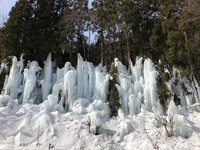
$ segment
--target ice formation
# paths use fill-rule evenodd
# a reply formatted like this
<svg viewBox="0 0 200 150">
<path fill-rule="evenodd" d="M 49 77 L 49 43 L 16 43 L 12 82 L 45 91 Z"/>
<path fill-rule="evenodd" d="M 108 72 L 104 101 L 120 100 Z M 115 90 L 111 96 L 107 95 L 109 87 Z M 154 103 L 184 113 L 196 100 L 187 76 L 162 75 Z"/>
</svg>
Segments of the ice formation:
<svg viewBox="0 0 200 150">
<path fill-rule="evenodd" d="M 36 73 L 40 70 L 40 68 L 37 62 L 36 61 L 32 61 L 34 62 L 31 62 L 29 68 L 25 68 L 24 71 L 24 82 L 25 82 L 23 94 L 23 104 L 28 103 L 30 102 L 31 98 L 34 98 L 35 100 L 36 96 L 32 97 L 31 96 L 33 93 L 35 87 L 36 87 L 37 82 L 37 78 L 36 74 L 37 75 Z"/>
<path fill-rule="evenodd" d="M 3 92 L 5 95 L 9 95 L 12 99 L 17 99 L 19 94 L 20 93 L 22 92 L 21 83 L 22 85 L 23 75 L 22 73 L 24 68 L 23 57 L 22 59 L 23 55 L 20 60 L 21 61 L 17 61 L 17 58 L 14 56 L 12 59 L 12 65 L 10 71 L 10 73 L 7 80 L 6 79 L 4 85 L 5 87 L 3 89 L 4 92 Z"/>
<path fill-rule="evenodd" d="M 78 113 L 83 113 L 90 112 L 87 107 L 94 107 L 93 104 L 99 105 L 105 109 L 108 109 L 99 103 L 101 101 L 107 105 L 107 99 L 109 92 L 109 84 L 110 76 L 107 71 L 106 67 L 101 64 L 96 67 L 90 62 L 84 61 L 82 57 L 78 55 L 77 67 L 73 67 L 70 62 L 66 62 L 64 67 L 55 69 L 56 68 L 51 58 L 51 54 L 49 54 L 45 62 L 44 68 L 42 70 L 36 61 L 29 62 L 25 68 L 22 57 L 18 62 L 17 57 L 13 57 L 9 76 L 6 77 L 0 101 L 1 106 L 11 105 L 13 100 L 18 101 L 19 104 L 24 104 L 28 103 L 41 104 L 41 110 L 45 110 L 49 112 L 55 111 L 59 111 L 63 113 L 69 111 L 74 111 Z M 156 67 L 150 59 L 144 59 L 141 57 L 137 57 L 134 65 L 131 64 L 129 71 L 117 58 L 114 60 L 114 64 L 118 71 L 116 87 L 117 87 L 120 99 L 121 108 L 125 115 L 131 114 L 132 115 L 136 115 L 140 113 L 142 108 L 151 112 L 153 107 L 157 109 L 160 114 L 164 114 L 164 113 L 157 94 L 157 82 L 158 72 Z M 176 94 L 180 100 L 180 105 L 190 111 L 199 110 L 199 107 L 191 107 L 200 101 L 200 88 L 194 77 L 190 80 L 181 77 L 180 73 L 174 68 L 173 72 L 169 72 L 171 79 L 166 84 L 168 90 L 172 93 L 172 97 L 166 101 L 170 102 Z M 94 111 L 99 113 L 99 110 Z"/>
<path fill-rule="evenodd" d="M 46 100 L 46 99 L 50 93 L 51 92 L 52 84 L 52 72 L 53 74 L 52 69 L 53 69 L 51 58 L 51 54 L 49 54 L 45 63 L 43 75 L 43 79 L 41 80 L 42 92 L 42 100 Z"/>
<path fill-rule="evenodd" d="M 23 109 L 18 112 L 17 117 L 25 117 L 21 125 L 24 133 L 28 133 L 30 127 L 34 132 L 38 132 L 38 129 L 45 130 L 43 134 L 49 133 L 54 134 L 52 124 L 53 126 L 52 114 L 70 112 L 64 115 L 68 116 L 72 114 L 80 117 L 85 116 L 90 119 L 92 124 L 91 127 L 94 129 L 109 122 L 111 113 L 110 108 L 110 102 L 108 101 L 109 93 L 109 81 L 112 77 L 107 70 L 107 68 L 101 64 L 95 67 L 92 63 L 83 60 L 83 59 L 79 54 L 78 57 L 77 66 L 73 67 L 70 62 L 66 62 L 63 68 L 57 68 L 51 58 L 51 54 L 49 54 L 42 69 L 36 61 L 31 61 L 24 67 L 22 56 L 19 62 L 15 56 L 12 60 L 12 65 L 10 70 L 10 74 L 5 77 L 4 85 L 0 99 L 0 107 L 8 106 L 6 108 L 13 109 L 17 105 L 22 105 Z M 121 139 L 132 134 L 139 124 L 137 126 L 133 126 L 131 122 L 128 121 L 127 115 L 139 115 L 146 116 L 155 113 L 159 116 L 168 120 L 173 119 L 173 128 L 174 134 L 189 138 L 193 133 L 190 122 L 186 120 L 187 111 L 200 111 L 199 102 L 200 104 L 200 88 L 195 78 L 193 77 L 187 79 L 181 76 L 177 69 L 174 68 L 172 72 L 171 72 L 166 69 L 170 77 L 169 81 L 165 83 L 167 88 L 171 95 L 166 101 L 168 108 L 166 112 L 164 110 L 157 93 L 159 86 L 157 86 L 159 74 L 156 67 L 150 59 L 144 59 L 141 57 L 137 57 L 134 66 L 132 63 L 128 70 L 117 58 L 113 61 L 117 71 L 115 83 L 119 96 L 119 102 L 121 106 L 118 112 L 118 116 L 113 118 L 117 125 L 117 133 L 112 132 Z M 38 104 L 36 112 L 40 112 L 39 114 L 35 113 L 31 115 L 26 115 L 29 110 L 25 109 L 28 105 L 32 105 L 33 110 L 35 105 L 31 104 Z M 179 106 L 176 106 L 175 96 L 180 100 Z M 154 127 L 160 127 L 162 126 L 158 123 L 153 122 Z M 27 124 L 30 120 L 32 124 Z M 135 118 L 139 116 L 131 116 Z M 102 130 L 105 130 L 102 126 Z M 21 136 L 19 133 L 17 136 Z"/>
<path fill-rule="evenodd" d="M 169 119 L 173 119 L 174 129 L 175 134 L 177 134 L 183 137 L 188 138 L 190 137 L 192 133 L 191 126 L 186 119 L 185 116 L 175 104 L 173 100 L 171 100 L 169 106 L 167 113 Z"/>
<path fill-rule="evenodd" d="M 119 137 L 122 138 L 126 135 L 134 131 L 134 129 L 132 125 L 130 125 L 132 124 L 127 121 L 126 122 L 122 121 L 124 122 L 120 122 L 120 123 L 117 135 L 121 136 Z"/>
<path fill-rule="evenodd" d="M 117 86 L 121 99 L 122 108 L 125 113 L 126 114 L 130 114 L 135 115 L 139 113 L 140 113 L 141 104 L 144 103 L 145 107 L 148 111 L 152 111 L 152 107 L 156 107 L 158 106 L 157 85 L 156 78 L 157 80 L 158 73 L 154 65 L 150 59 L 148 59 L 144 60 L 144 63 L 142 63 L 143 59 L 138 57 L 139 58 L 136 58 L 135 66 L 131 66 L 131 72 L 130 74 L 123 65 L 117 60 L 119 59 L 115 59 L 115 66 L 117 67 L 119 76 L 119 83 Z"/>
<path fill-rule="evenodd" d="M 183 107 L 187 108 L 187 107 L 200 102 L 200 95 L 199 86 L 195 78 L 186 79 L 185 77 L 182 78 L 178 70 L 174 68 L 172 73 L 171 74 L 171 79 L 166 83 L 169 90 L 173 95 L 176 94 L 180 100 L 181 107 Z M 193 110 L 199 111 L 199 109 L 194 107 L 191 107 L 187 109 L 190 111 L 195 111 Z"/>
</svg>

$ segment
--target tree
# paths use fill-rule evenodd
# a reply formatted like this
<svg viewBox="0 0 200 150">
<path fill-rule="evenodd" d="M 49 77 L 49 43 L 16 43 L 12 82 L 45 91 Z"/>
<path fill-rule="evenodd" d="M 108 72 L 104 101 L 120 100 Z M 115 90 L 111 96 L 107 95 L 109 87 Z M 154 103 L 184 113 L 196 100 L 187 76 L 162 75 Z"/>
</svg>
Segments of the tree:
<svg viewBox="0 0 200 150">
<path fill-rule="evenodd" d="M 63 15 L 63 11 L 67 5 L 67 1 L 57 0 L 36 0 L 33 5 L 34 9 L 34 14 L 33 23 L 31 23 L 31 30 L 32 34 L 30 34 L 29 40 L 29 45 L 34 44 L 31 48 L 28 48 L 33 50 L 34 58 L 34 59 L 38 60 L 40 64 L 43 63 L 44 58 L 51 52 L 55 59 L 55 57 L 59 58 L 61 51 L 59 47 L 59 37 L 60 35 L 58 23 Z"/>
<path fill-rule="evenodd" d="M 69 7 L 65 10 L 64 14 L 60 23 L 60 25 L 62 28 L 61 34 L 60 46 L 63 50 L 68 52 L 69 53 L 71 58 L 72 64 L 74 64 L 76 63 L 75 59 L 77 58 L 77 53 L 80 53 L 83 57 L 85 60 L 87 57 L 87 51 L 86 38 L 84 34 L 85 31 L 88 31 L 88 27 L 89 17 L 88 0 L 78 0 L 74 1 L 71 1 L 70 3 L 70 7 Z"/>
<path fill-rule="evenodd" d="M 37 60 L 41 66 L 43 65 L 43 61 L 50 52 L 58 56 L 58 54 L 61 50 L 60 51 L 59 46 L 58 35 L 59 37 L 58 28 L 58 22 L 67 3 L 61 0 L 19 0 L 16 4 L 12 9 L 9 15 L 9 18 L 4 27 L 0 31 L 1 49 L 3 53 L 1 53 L 1 57 L 4 58 L 11 55 L 14 55 L 18 57 L 24 52 L 26 60 Z"/>
<path fill-rule="evenodd" d="M 21 54 L 21 53 L 25 52 L 26 47 L 25 40 L 26 35 L 28 34 L 27 29 L 30 28 L 30 24 L 27 22 L 31 22 L 33 15 L 32 17 L 31 11 L 33 10 L 30 4 L 25 2 L 27 1 L 25 0 L 21 0 L 16 3 L 15 7 L 13 7 L 9 15 L 10 16 L 8 20 L 5 24 L 5 26 L 0 29 L 1 50 L 1 60 L 8 56 L 13 55 L 17 56 L 18 58 Z"/>
<path fill-rule="evenodd" d="M 119 99 L 120 99 L 119 97 L 119 93 L 116 87 L 117 82 L 118 83 L 117 81 L 119 80 L 117 75 L 118 71 L 117 73 L 117 69 L 114 64 L 115 63 L 113 63 L 110 68 L 109 73 L 111 76 L 109 82 L 109 91 L 108 100 L 110 107 L 111 112 L 111 116 L 116 116 L 118 115 L 118 111 L 120 108 L 121 107 Z"/>
<path fill-rule="evenodd" d="M 171 68 L 175 66 L 180 69 L 182 73 L 186 75 L 190 72 L 188 68 L 190 68 L 188 63 L 190 58 L 189 59 L 188 51 L 186 50 L 184 33 L 179 27 L 180 20 L 180 16 L 182 12 L 183 5 L 182 1 L 178 0 L 160 0 L 156 3 L 157 10 L 156 15 L 154 20 L 152 33 L 150 39 L 150 45 L 155 54 L 157 60 L 161 59 L 164 64 L 167 64 L 168 67 Z"/>
<path fill-rule="evenodd" d="M 94 0 L 92 3 L 93 9 L 92 11 L 92 15 L 94 15 L 93 20 L 96 31 L 98 32 L 100 45 L 101 57 L 101 63 L 104 64 L 104 52 L 105 40 L 104 36 L 105 30 L 106 15 L 105 10 L 106 10 L 105 5 L 105 0 Z"/>
<path fill-rule="evenodd" d="M 131 0 L 122 0 L 119 4 L 120 14 L 119 23 L 119 27 L 123 36 L 124 39 L 126 39 L 126 43 L 123 44 L 126 45 L 126 50 L 127 58 L 132 60 L 136 59 L 134 58 L 139 55 L 149 57 L 151 56 L 150 47 L 150 42 L 149 38 L 152 32 L 153 25 L 155 13 L 156 9 L 155 10 L 156 5 L 156 1 L 152 0 L 151 1 L 145 0 L 144 1 L 138 0 L 133 1 Z"/>
<path fill-rule="evenodd" d="M 185 38 L 186 51 L 188 54 L 191 72 L 193 73 L 200 83 L 200 79 L 199 72 L 200 68 L 198 64 L 200 63 L 200 22 L 200 13 L 199 9 L 200 5 L 200 0 L 185 0 L 183 4 L 183 9 L 180 17 L 181 19 L 180 24 L 179 22 L 179 27 L 183 34 L 184 34 Z"/>
</svg>

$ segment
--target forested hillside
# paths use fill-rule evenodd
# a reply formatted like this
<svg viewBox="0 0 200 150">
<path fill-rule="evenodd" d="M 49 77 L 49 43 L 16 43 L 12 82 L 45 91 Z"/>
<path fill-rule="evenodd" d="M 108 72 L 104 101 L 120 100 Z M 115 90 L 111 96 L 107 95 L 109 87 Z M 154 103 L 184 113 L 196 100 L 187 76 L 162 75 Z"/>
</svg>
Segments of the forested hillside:
<svg viewBox="0 0 200 150">
<path fill-rule="evenodd" d="M 0 149 L 65 149 L 104 150 L 108 149 L 123 150 L 142 150 L 146 149 L 163 150 L 173 149 L 177 150 L 200 149 L 199 139 L 200 127 L 200 64 L 200 0 L 18 0 L 10 12 L 8 20 L 0 27 L 0 92 Z"/>
<path fill-rule="evenodd" d="M 42 67 L 47 55 L 51 52 L 54 60 L 56 60 L 58 66 L 62 67 L 66 61 L 70 61 L 74 65 L 76 65 L 77 53 L 81 54 L 85 60 L 92 62 L 97 65 L 101 62 L 109 68 L 111 64 L 116 56 L 124 65 L 129 66 L 129 59 L 134 61 L 136 56 L 141 56 L 147 58 L 151 58 L 156 64 L 160 59 L 166 68 L 170 69 L 174 66 L 179 69 L 184 76 L 195 75 L 199 82 L 200 42 L 200 11 L 199 13 L 200 4 L 200 0 L 108 0 L 93 0 L 92 3 L 87 0 L 18 0 L 9 14 L 9 18 L 0 29 L 0 62 L 9 56 L 16 56 L 19 58 L 23 52 L 26 60 L 37 60 Z M 92 37 L 95 33 L 96 37 Z M 8 58 L 6 62 L 10 62 Z"/>
</svg>

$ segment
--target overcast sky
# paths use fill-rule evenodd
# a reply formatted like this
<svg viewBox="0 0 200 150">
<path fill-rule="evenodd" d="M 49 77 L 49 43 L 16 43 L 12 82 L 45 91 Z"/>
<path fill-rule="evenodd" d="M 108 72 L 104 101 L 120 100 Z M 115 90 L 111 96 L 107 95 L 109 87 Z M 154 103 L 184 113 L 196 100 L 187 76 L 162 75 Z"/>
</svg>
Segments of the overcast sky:
<svg viewBox="0 0 200 150">
<path fill-rule="evenodd" d="M 12 7 L 13 6 L 15 5 L 16 1 L 19 1 L 17 0 L 0 0 L 0 10 L 1 14 L 2 12 L 6 14 L 8 14 Z M 90 4 L 89 3 L 89 7 L 91 7 L 91 2 L 94 0 L 89 0 Z"/>
<path fill-rule="evenodd" d="M 17 0 L 0 0 L 0 28 L 3 24 L 3 22 L 5 22 L 8 18 L 8 16 L 9 12 L 14 5 L 15 5 L 16 1 L 19 1 Z"/>
<path fill-rule="evenodd" d="M 8 14 L 12 7 L 13 6 L 14 6 L 17 0 L 0 0 L 0 13 Z"/>
</svg>

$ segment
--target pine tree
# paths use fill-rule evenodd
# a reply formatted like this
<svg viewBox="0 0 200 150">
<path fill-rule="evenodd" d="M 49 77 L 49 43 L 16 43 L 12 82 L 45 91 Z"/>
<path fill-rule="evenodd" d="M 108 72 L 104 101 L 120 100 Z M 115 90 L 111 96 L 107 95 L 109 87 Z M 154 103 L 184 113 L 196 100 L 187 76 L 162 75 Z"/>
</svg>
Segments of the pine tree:
<svg viewBox="0 0 200 150">
<path fill-rule="evenodd" d="M 29 45 L 33 44 L 32 47 L 34 58 L 39 61 L 40 65 L 42 63 L 44 59 L 50 52 L 52 53 L 54 57 L 58 57 L 61 52 L 61 50 L 59 47 L 59 30 L 58 23 L 60 20 L 62 15 L 62 11 L 66 8 L 67 2 L 63 2 L 62 0 L 38 0 L 33 4 L 35 4 L 34 9 L 34 17 L 31 30 L 32 34 L 30 36 L 30 40 Z"/>
<path fill-rule="evenodd" d="M 89 21 L 89 17 L 88 0 L 78 0 L 74 1 L 71 1 L 70 3 L 70 7 L 69 7 L 65 10 L 64 14 L 60 23 L 61 28 L 62 27 L 60 43 L 60 47 L 65 51 L 66 51 L 70 54 L 71 60 L 73 64 L 76 64 L 77 53 L 80 53 L 83 57 L 85 60 L 87 57 L 87 51 L 86 38 L 84 34 L 84 32 L 89 30 L 87 24 Z"/>
<path fill-rule="evenodd" d="M 164 64 L 168 64 L 168 65 L 171 69 L 174 65 L 175 66 L 180 69 L 187 74 L 189 63 L 188 65 L 189 58 L 188 53 L 185 46 L 185 39 L 183 31 L 179 29 L 180 15 L 183 7 L 181 1 L 177 0 L 159 0 L 156 5 L 157 5 L 157 16 L 154 20 L 152 33 L 150 39 L 150 45 L 152 49 L 156 54 L 157 51 L 157 56 L 156 60 L 161 59 Z"/>
<path fill-rule="evenodd" d="M 105 0 L 94 0 L 92 3 L 93 8 L 92 10 L 92 14 L 93 18 L 92 16 L 93 21 L 92 19 L 95 28 L 95 32 L 96 30 L 98 34 L 99 35 L 98 40 L 100 44 L 101 58 L 101 63 L 104 64 L 104 58 L 105 44 L 105 40 L 104 36 L 105 30 L 106 25 L 105 24 L 107 19 L 105 11 L 106 9 L 105 4 Z"/>
<path fill-rule="evenodd" d="M 119 7 L 119 0 L 112 0 L 110 1 L 105 1 L 104 6 L 105 4 L 105 10 L 104 10 L 106 15 L 105 26 L 105 41 L 106 39 L 105 46 L 105 59 L 107 64 L 111 64 L 113 60 L 113 59 L 117 57 L 117 48 L 119 44 L 118 38 L 119 40 L 119 35 L 120 31 L 118 30 L 119 26 L 119 16 L 118 18 L 119 13 L 120 13 L 118 9 Z"/>
<path fill-rule="evenodd" d="M 11 55 L 14 55 L 18 57 L 24 52 L 26 60 L 36 60 L 42 65 L 46 57 L 50 52 L 56 55 L 62 50 L 59 49 L 58 42 L 58 22 L 62 14 L 62 10 L 65 9 L 66 3 L 61 0 L 19 0 L 16 4 L 12 9 L 9 15 L 9 18 L 4 27 L 0 30 L 1 50 L 4 53 L 1 53 L 1 57 L 4 58 Z"/>
<path fill-rule="evenodd" d="M 150 52 L 150 42 L 149 38 L 152 32 L 153 25 L 154 19 L 154 14 L 156 10 L 155 7 L 156 2 L 153 0 L 150 1 L 146 0 L 142 1 L 138 0 L 133 1 L 131 0 L 123 0 L 119 3 L 120 15 L 120 22 L 119 24 L 121 32 L 124 36 L 122 37 L 126 39 L 126 47 L 127 51 L 126 51 L 128 59 L 129 58 L 131 58 L 131 60 L 134 60 L 136 56 L 140 55 L 149 57 L 151 53 Z"/>
<path fill-rule="evenodd" d="M 22 54 L 20 53 L 25 53 L 25 51 L 28 47 L 27 48 L 26 42 L 27 38 L 26 38 L 29 33 L 28 31 L 30 27 L 30 23 L 33 19 L 33 15 L 32 13 L 33 9 L 30 3 L 27 3 L 26 0 L 21 0 L 16 3 L 15 7 L 13 7 L 9 15 L 10 16 L 4 27 L 0 29 L 1 51 L 1 60 L 8 56 L 12 56 L 14 55 L 18 57 Z"/>
<path fill-rule="evenodd" d="M 116 116 L 118 115 L 118 111 L 120 108 L 121 107 L 119 97 L 119 93 L 116 87 L 116 86 L 118 79 L 117 73 L 117 69 L 113 63 L 110 68 L 109 72 L 111 76 L 109 82 L 109 92 L 108 101 L 110 105 L 111 112 L 111 116 Z"/>
<path fill-rule="evenodd" d="M 200 83 L 200 79 L 199 72 L 200 68 L 198 64 L 200 63 L 200 22 L 200 10 L 199 12 L 200 4 L 200 0 L 185 0 L 184 3 L 182 1 L 183 9 L 181 15 L 181 20 L 179 23 L 179 27 L 183 34 L 184 34 L 185 40 L 186 51 L 189 58 L 189 63 L 191 71 L 191 73 L 195 75 L 195 76 L 198 80 Z"/>
</svg>

